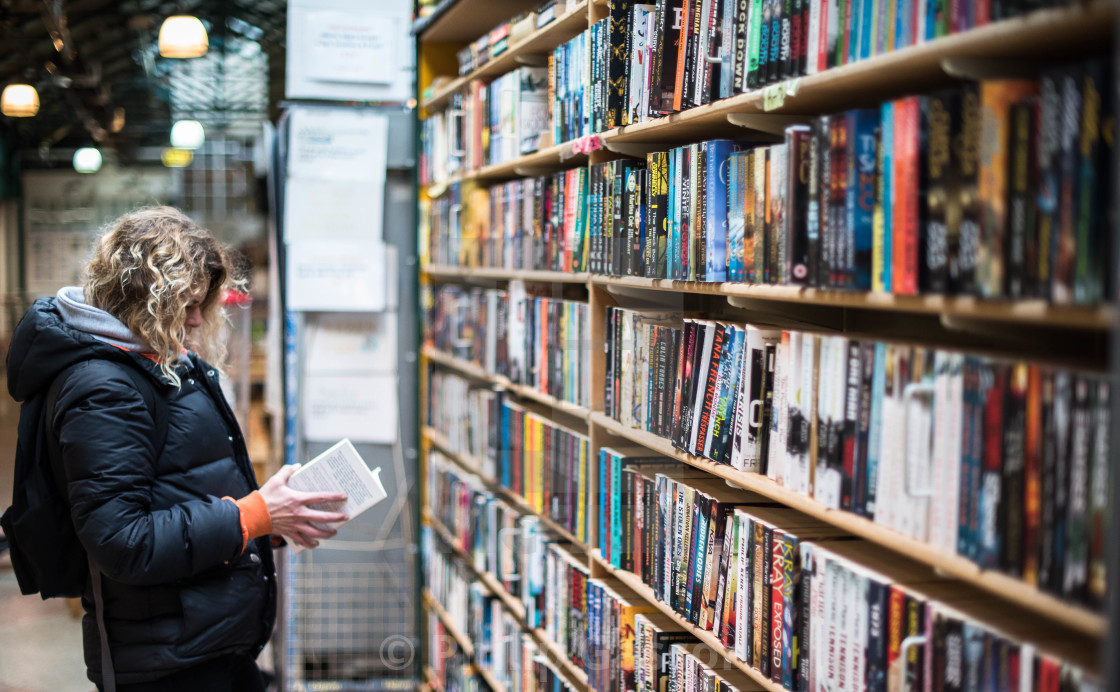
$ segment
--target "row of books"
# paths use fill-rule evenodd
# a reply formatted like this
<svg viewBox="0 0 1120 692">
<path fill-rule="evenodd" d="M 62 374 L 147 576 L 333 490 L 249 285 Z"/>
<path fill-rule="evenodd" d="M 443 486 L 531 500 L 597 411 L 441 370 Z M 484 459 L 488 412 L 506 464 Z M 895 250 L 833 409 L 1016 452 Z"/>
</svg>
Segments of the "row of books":
<svg viewBox="0 0 1120 692">
<path fill-rule="evenodd" d="M 633 569 L 656 597 L 698 628 L 712 632 L 729 652 L 787 690 L 913 690 L 978 689 L 1003 690 L 1078 689 L 1065 684 L 1089 681 L 1083 670 L 1054 656 L 1070 652 L 1063 634 L 1034 621 L 1019 622 L 997 604 L 958 583 L 936 577 L 927 567 L 912 566 L 866 543 L 840 536 L 838 530 L 785 508 L 761 505 L 752 495 L 724 490 L 701 491 L 691 488 L 692 478 L 670 482 L 677 473 L 665 469 L 664 463 L 633 462 L 633 474 L 658 489 L 634 508 Z M 925 635 L 920 644 L 903 652 L 903 640 Z M 578 594 L 580 574 L 569 575 Z"/>
<path fill-rule="evenodd" d="M 637 692 L 641 690 L 755 690 L 758 685 L 706 647 L 698 644 L 697 638 L 683 629 L 622 582 L 613 578 L 592 578 L 585 563 L 559 543 L 546 544 L 546 573 L 555 578 L 546 594 L 549 601 L 548 612 L 555 615 L 544 623 L 544 628 L 561 646 L 571 662 L 588 675 L 588 688 L 602 692 Z"/>
<path fill-rule="evenodd" d="M 493 575 L 510 595 L 519 599 L 521 595 L 521 580 L 517 575 L 524 573 L 520 562 L 523 558 L 522 542 L 530 538 L 520 534 L 524 514 L 490 492 L 480 476 L 461 468 L 437 451 L 430 451 L 428 461 L 427 494 L 429 511 L 453 536 L 456 545 L 469 559 L 476 570 Z M 456 605 L 463 601 L 454 599 L 455 593 L 448 593 L 446 602 L 441 596 L 440 602 Z M 439 588 L 437 583 L 429 588 Z"/>
<path fill-rule="evenodd" d="M 1099 604 L 1104 596 L 1110 436 L 1110 384 L 1102 375 L 907 345 L 723 322 L 685 319 L 608 307 L 605 412 L 622 423 L 669 439 L 679 450 L 745 471 L 761 474 L 832 509 L 848 510 L 944 551 L 966 557 L 982 567 L 1002 570 L 1041 588 L 1077 601 Z"/>
<path fill-rule="evenodd" d="M 506 53 L 508 49 L 536 30 L 548 25 L 564 12 L 566 4 L 565 0 L 549 0 L 540 4 L 533 12 L 521 12 L 498 25 L 459 51 L 457 55 L 460 76 L 466 75 Z"/>
<path fill-rule="evenodd" d="M 563 401 L 586 407 L 590 404 L 590 360 L 584 356 L 591 335 L 588 303 L 528 295 L 523 282 L 511 281 L 507 290 L 473 288 L 447 284 L 424 290 L 422 298 L 428 317 L 425 323 L 425 343 L 443 352 L 482 367 L 487 373 L 508 378 L 512 383 L 525 386 Z"/>
<path fill-rule="evenodd" d="M 588 65 L 588 32 L 583 32 L 555 49 L 549 57 L 548 72 L 551 77 L 550 90 L 552 113 L 552 133 L 554 143 L 567 142 L 593 133 L 590 118 L 590 100 L 592 92 L 591 74 Z"/>
<path fill-rule="evenodd" d="M 438 265 L 580 272 L 588 269 L 587 218 L 588 170 L 580 168 L 545 176 L 517 180 L 490 188 L 474 188 L 465 201 L 460 184 L 450 184 L 447 193 L 433 200 L 423 202 L 421 212 L 425 221 L 421 243 L 428 261 Z M 463 214 L 464 201 L 468 213 Z"/>
<path fill-rule="evenodd" d="M 431 114 L 421 124 L 421 154 L 419 171 L 421 184 L 441 183 L 454 175 L 486 166 L 509 161 L 537 150 L 541 144 L 542 136 L 551 141 L 551 111 L 549 103 L 548 69 L 541 67 L 521 66 L 487 84 L 480 81 L 472 81 L 464 93 L 452 95 L 450 109 Z"/>
<path fill-rule="evenodd" d="M 930 0 L 899 2 L 890 0 L 659 0 L 649 4 L 619 1 L 611 2 L 610 15 L 593 27 L 592 84 L 599 80 L 611 86 L 597 102 L 596 110 L 603 113 L 595 132 L 659 117 L 787 79 L 809 75 L 980 26 L 1055 3 L 975 0 L 945 4 Z"/>
<path fill-rule="evenodd" d="M 545 269 L 701 281 L 794 285 L 911 294 L 929 293 L 1089 304 L 1105 301 L 1113 281 L 1108 259 L 1114 243 L 1114 205 L 1109 202 L 1112 118 L 1107 63 L 1092 61 L 1045 72 L 1039 80 L 991 80 L 884 103 L 881 107 L 826 116 L 787 129 L 782 144 L 752 147 L 721 139 L 648 154 L 646 161 L 616 160 L 538 180 L 509 183 L 471 201 L 481 208 L 467 223 L 447 223 L 455 201 L 442 206 L 432 224 L 432 257 L 455 265 Z"/>
<path fill-rule="evenodd" d="M 430 530 L 427 536 L 426 563 L 426 586 L 458 632 L 468 637 L 472 647 L 471 656 L 467 657 L 442 620 L 434 613 L 429 614 L 429 659 L 435 671 L 450 669 L 451 677 L 471 674 L 472 665 L 484 670 L 508 692 L 563 692 L 574 689 L 547 657 L 543 655 L 537 644 L 496 595 L 488 592 L 483 585 L 474 580 L 459 560 L 439 543 L 431 543 Z"/>
</svg>

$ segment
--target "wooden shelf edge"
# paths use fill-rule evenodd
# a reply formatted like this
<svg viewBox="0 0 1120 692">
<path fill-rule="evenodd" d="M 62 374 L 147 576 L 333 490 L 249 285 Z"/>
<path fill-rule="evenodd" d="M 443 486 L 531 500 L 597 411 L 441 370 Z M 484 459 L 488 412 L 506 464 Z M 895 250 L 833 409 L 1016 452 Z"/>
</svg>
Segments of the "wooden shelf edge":
<svg viewBox="0 0 1120 692">
<path fill-rule="evenodd" d="M 514 270 L 492 267 L 457 267 L 427 264 L 421 271 L 434 278 L 467 278 L 534 281 L 557 283 L 586 283 L 601 287 L 621 287 L 655 291 L 732 297 L 769 302 L 871 310 L 894 313 L 940 315 L 951 318 L 1041 327 L 1102 331 L 1113 329 L 1120 314 L 1114 306 L 1058 305 L 1038 299 L 1020 300 L 991 300 L 971 296 L 919 295 L 914 296 L 875 292 L 833 290 L 784 285 L 754 285 L 728 282 L 716 283 L 579 273 L 569 273 L 534 270 Z"/>
<path fill-rule="evenodd" d="M 939 551 L 928 544 L 900 534 L 852 513 L 828 508 L 761 475 L 748 473 L 682 452 L 674 448 L 669 441 L 642 430 L 629 428 L 599 412 L 592 412 L 591 422 L 609 433 L 626 438 L 653 451 L 703 470 L 825 522 L 999 597 L 1022 608 L 1091 637 L 1104 637 L 1107 632 L 1107 619 L 1102 615 L 1039 590 L 1014 577 L 982 568 L 965 558 Z"/>
<path fill-rule="evenodd" d="M 454 94 L 472 81 L 479 79 L 496 78 L 519 67 L 518 57 L 552 50 L 587 28 L 587 10 L 588 0 L 581 0 L 562 15 L 543 27 L 536 29 L 500 55 L 488 61 L 465 75 L 457 77 L 422 103 L 423 108 L 429 112 L 440 109 Z"/>
<path fill-rule="evenodd" d="M 423 671 L 424 685 L 427 685 L 429 689 L 439 692 L 443 692 L 443 687 L 442 683 L 437 676 L 434 670 L 429 666 L 425 666 Z"/>
<path fill-rule="evenodd" d="M 493 576 L 475 568 L 472 560 L 460 550 L 449 530 L 434 517 L 430 517 L 430 524 L 435 532 L 488 591 L 502 602 L 503 606 L 514 616 L 522 630 L 530 634 L 539 648 L 545 651 L 561 669 L 561 673 L 571 682 L 576 680 L 582 687 L 587 688 L 587 675 L 577 668 L 562 654 L 557 645 L 548 639 L 543 630 L 529 627 L 523 605 L 511 596 Z"/>
<path fill-rule="evenodd" d="M 456 625 L 452 621 L 450 615 L 432 595 L 426 587 L 423 592 L 422 600 L 424 604 L 431 612 L 435 613 L 438 619 L 442 622 L 447 633 L 452 637 L 467 656 L 473 658 L 475 649 L 472 642 L 464 633 L 460 632 Z"/>
<path fill-rule="evenodd" d="M 606 287 L 616 286 L 649 290 L 743 298 L 755 300 L 874 310 L 899 313 L 939 315 L 955 318 L 1102 331 L 1111 330 L 1115 325 L 1117 311 L 1111 306 L 1056 305 L 1040 300 L 989 300 L 968 296 L 921 295 L 912 296 L 873 292 L 818 289 L 784 285 L 755 285 L 736 283 L 714 283 L 597 275 L 592 275 L 590 281 L 594 285 Z"/>
<path fill-rule="evenodd" d="M 589 280 L 589 275 L 583 272 L 577 273 L 570 273 L 545 270 L 523 270 L 507 269 L 499 267 L 464 267 L 428 264 L 421 267 L 421 271 L 434 278 L 472 278 L 502 280 L 518 280 L 543 283 L 558 283 L 587 284 Z"/>
<path fill-rule="evenodd" d="M 589 554 L 591 548 L 554 520 L 538 512 L 521 497 L 495 480 L 481 474 L 481 463 L 471 457 L 452 451 L 446 437 L 439 431 L 426 425 L 422 430 L 422 434 L 447 457 L 465 471 L 472 473 L 482 480 L 487 489 L 497 495 L 523 513 L 534 516 L 548 529 Z"/>
<path fill-rule="evenodd" d="M 653 591 L 636 576 L 631 573 L 615 568 L 596 554 L 591 557 L 594 562 L 614 578 L 619 580 L 656 608 L 669 617 L 684 630 L 695 636 L 718 655 L 738 670 L 747 675 L 765 689 L 771 692 L 789 692 L 781 686 L 764 677 L 761 673 L 737 658 L 733 652 L 727 650 L 712 632 L 700 629 L 674 611 L 672 607 L 657 599 Z"/>
<path fill-rule="evenodd" d="M 573 417 L 586 421 L 590 414 L 589 409 L 569 402 L 563 401 L 528 386 L 515 384 L 503 376 L 490 374 L 477 365 L 450 355 L 431 347 L 424 347 L 421 353 L 431 361 L 455 370 L 463 374 L 478 380 L 489 382 L 503 388 L 520 397 L 530 399 Z"/>
</svg>

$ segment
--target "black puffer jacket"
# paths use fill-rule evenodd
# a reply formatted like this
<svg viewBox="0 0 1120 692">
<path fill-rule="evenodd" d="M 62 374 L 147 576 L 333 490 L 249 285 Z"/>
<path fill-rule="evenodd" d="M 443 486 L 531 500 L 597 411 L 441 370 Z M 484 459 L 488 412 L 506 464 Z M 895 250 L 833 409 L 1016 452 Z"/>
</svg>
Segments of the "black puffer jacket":
<svg viewBox="0 0 1120 692">
<path fill-rule="evenodd" d="M 53 298 L 37 301 L 15 330 L 7 364 L 10 394 L 19 402 L 46 390 L 58 373 L 78 362 L 61 386 L 53 426 L 59 432 L 73 517 L 80 540 L 102 571 L 106 624 L 118 684 L 145 682 L 229 652 L 257 654 L 269 637 L 275 614 L 276 592 L 273 560 L 268 537 L 252 540 L 243 553 L 238 507 L 222 497 L 240 498 L 257 487 L 238 425 L 220 390 L 216 371 L 192 353 L 180 368 L 181 389 L 168 384 L 157 366 L 146 358 L 101 341 L 64 323 Z M 157 435 L 151 413 L 133 382 L 121 369 L 137 368 L 150 375 L 168 404 L 168 431 L 162 451 L 156 456 Z M 87 670 L 92 681 L 101 683 L 100 644 L 91 591 L 87 586 L 83 624 Z"/>
</svg>

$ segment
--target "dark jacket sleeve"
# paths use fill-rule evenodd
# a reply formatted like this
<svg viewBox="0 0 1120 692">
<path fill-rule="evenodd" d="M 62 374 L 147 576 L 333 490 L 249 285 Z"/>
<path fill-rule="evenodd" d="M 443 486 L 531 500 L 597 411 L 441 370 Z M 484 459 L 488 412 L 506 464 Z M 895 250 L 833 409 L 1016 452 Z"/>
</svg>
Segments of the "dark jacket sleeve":
<svg viewBox="0 0 1120 692">
<path fill-rule="evenodd" d="M 73 518 L 80 541 L 101 571 L 111 579 L 125 583 L 143 585 L 164 583 L 186 578 L 238 556 L 242 547 L 239 511 L 234 503 L 214 497 L 184 502 L 165 509 L 152 510 L 152 490 L 155 480 L 157 436 L 152 415 L 139 391 L 118 364 L 92 360 L 76 369 L 61 387 L 54 417 L 54 429 L 58 432 Z"/>
</svg>

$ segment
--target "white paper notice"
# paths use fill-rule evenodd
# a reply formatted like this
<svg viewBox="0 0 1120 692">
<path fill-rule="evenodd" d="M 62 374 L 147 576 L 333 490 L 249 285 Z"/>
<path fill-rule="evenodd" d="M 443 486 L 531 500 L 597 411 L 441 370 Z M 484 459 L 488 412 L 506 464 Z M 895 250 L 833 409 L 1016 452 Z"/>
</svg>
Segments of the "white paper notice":
<svg viewBox="0 0 1120 692">
<path fill-rule="evenodd" d="M 384 115 L 356 109 L 316 108 L 293 109 L 291 117 L 288 168 L 288 179 L 380 183 L 384 185 L 388 140 L 388 120 Z"/>
<path fill-rule="evenodd" d="M 333 239 L 363 241 L 382 240 L 382 233 L 388 141 L 388 120 L 384 115 L 353 109 L 294 109 L 291 114 L 287 178 L 284 211 L 285 239 L 290 242 L 320 238 L 327 234 Z"/>
<path fill-rule="evenodd" d="M 327 441 L 346 436 L 355 441 L 380 444 L 393 444 L 398 436 L 397 379 L 395 374 L 373 375 L 321 376 L 307 377 L 303 387 L 303 406 L 302 415 L 305 439 L 315 441 Z"/>
<path fill-rule="evenodd" d="M 405 35 L 392 19 L 381 13 L 320 11 L 308 13 L 307 22 L 310 61 L 307 66 L 307 77 L 324 81 L 388 84 L 394 80 L 398 62 L 395 49 L 397 35 Z"/>
<path fill-rule="evenodd" d="M 304 351 L 307 355 L 306 373 L 308 377 L 323 375 L 388 374 L 396 371 L 396 314 L 391 312 L 365 315 L 337 314 L 316 315 L 308 319 Z"/>
<path fill-rule="evenodd" d="M 288 307 L 296 311 L 352 311 L 379 312 L 386 309 L 385 245 L 378 242 L 301 241 L 288 244 Z"/>
<path fill-rule="evenodd" d="M 345 512 L 352 520 L 388 496 L 379 477 L 380 467 L 371 471 L 360 456 L 349 439 L 343 439 L 293 473 L 288 482 L 289 487 L 305 492 L 344 492 L 347 496 L 346 502 L 326 503 L 311 506 L 316 509 Z M 304 549 L 289 538 L 289 543 L 297 553 Z M 338 528 L 343 523 L 332 523 L 332 528 Z"/>
</svg>

